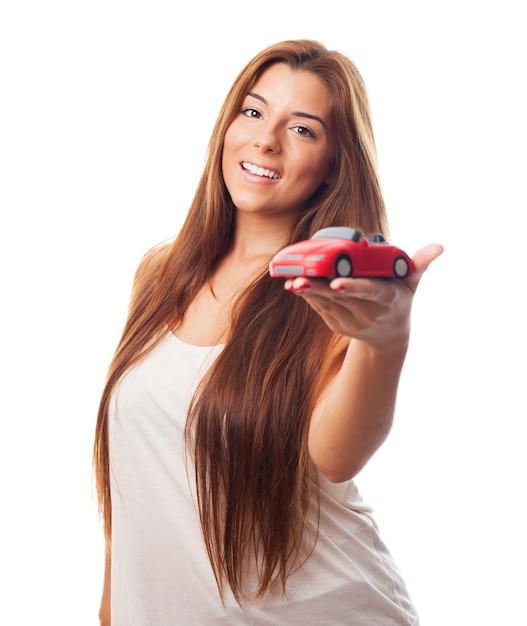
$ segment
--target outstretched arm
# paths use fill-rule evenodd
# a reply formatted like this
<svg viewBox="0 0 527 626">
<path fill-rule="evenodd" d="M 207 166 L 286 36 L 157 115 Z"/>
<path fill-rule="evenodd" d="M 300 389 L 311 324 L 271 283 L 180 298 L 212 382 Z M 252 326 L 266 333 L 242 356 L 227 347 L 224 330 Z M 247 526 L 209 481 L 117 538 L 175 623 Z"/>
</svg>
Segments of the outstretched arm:
<svg viewBox="0 0 527 626">
<path fill-rule="evenodd" d="M 417 252 L 414 258 L 416 272 L 404 281 L 392 280 L 337 278 L 330 282 L 301 278 L 291 279 L 285 282 L 286 289 L 306 299 L 333 331 L 352 338 L 341 368 L 318 403 L 312 417 L 309 436 L 309 448 L 312 459 L 322 473 L 332 482 L 342 482 L 357 474 L 386 438 L 392 423 L 398 384 L 409 341 L 411 304 L 420 279 L 432 261 L 443 252 L 441 245 L 430 245 Z"/>
</svg>

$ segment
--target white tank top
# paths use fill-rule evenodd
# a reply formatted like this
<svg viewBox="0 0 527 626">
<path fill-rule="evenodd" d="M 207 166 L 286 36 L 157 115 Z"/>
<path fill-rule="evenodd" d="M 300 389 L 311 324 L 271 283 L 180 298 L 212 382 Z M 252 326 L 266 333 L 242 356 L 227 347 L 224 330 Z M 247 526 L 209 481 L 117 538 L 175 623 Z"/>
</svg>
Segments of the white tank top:
<svg viewBox="0 0 527 626">
<path fill-rule="evenodd" d="M 321 505 L 320 534 L 313 553 L 305 564 L 287 580 L 287 598 L 278 593 L 269 595 L 258 605 L 241 608 L 227 589 L 223 606 L 203 543 L 197 509 L 191 456 L 186 457 L 183 437 L 189 403 L 198 382 L 221 350 L 221 346 L 207 347 L 188 345 L 170 332 L 147 357 L 123 377 L 113 396 L 110 412 L 110 451 L 113 536 L 112 541 L 111 603 L 112 626 L 181 626 L 296 625 L 311 626 L 352 625 L 361 626 L 418 625 L 418 619 L 395 563 L 380 538 L 369 508 L 363 504 L 353 481 L 334 485 L 321 476 Z"/>
</svg>

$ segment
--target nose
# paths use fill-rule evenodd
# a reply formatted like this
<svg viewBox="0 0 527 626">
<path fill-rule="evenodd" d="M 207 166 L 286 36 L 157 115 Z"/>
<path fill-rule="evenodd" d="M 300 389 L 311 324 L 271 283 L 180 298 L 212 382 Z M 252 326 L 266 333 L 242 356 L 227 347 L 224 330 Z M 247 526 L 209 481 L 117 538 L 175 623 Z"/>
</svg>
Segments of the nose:
<svg viewBox="0 0 527 626">
<path fill-rule="evenodd" d="M 270 123 L 264 123 L 259 126 L 258 132 L 254 141 L 254 146 L 263 152 L 269 153 L 276 153 L 280 152 L 280 142 L 277 129 Z"/>
</svg>

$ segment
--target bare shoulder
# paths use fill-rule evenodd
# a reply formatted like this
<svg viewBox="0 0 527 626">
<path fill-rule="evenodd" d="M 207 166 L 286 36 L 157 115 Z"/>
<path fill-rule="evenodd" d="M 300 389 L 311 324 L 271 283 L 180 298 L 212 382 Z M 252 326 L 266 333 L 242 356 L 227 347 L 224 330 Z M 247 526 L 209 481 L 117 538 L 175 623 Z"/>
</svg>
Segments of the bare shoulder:
<svg viewBox="0 0 527 626">
<path fill-rule="evenodd" d="M 148 250 L 143 256 L 137 269 L 137 275 L 146 273 L 149 274 L 155 273 L 162 265 L 166 258 L 171 247 L 172 241 L 168 240 L 157 245 Z"/>
<path fill-rule="evenodd" d="M 136 270 L 133 282 L 131 302 L 130 305 L 133 308 L 135 304 L 140 302 L 151 293 L 156 282 L 156 277 L 159 276 L 171 247 L 171 242 L 164 242 L 147 251 L 143 256 Z"/>
</svg>

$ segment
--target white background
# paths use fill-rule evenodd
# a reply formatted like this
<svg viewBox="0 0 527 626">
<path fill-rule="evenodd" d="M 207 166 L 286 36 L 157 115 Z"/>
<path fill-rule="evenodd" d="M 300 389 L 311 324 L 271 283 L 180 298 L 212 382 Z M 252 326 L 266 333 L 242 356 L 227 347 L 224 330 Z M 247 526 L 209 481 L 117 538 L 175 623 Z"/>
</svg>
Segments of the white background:
<svg viewBox="0 0 527 626">
<path fill-rule="evenodd" d="M 96 625 L 103 566 L 102 538 L 92 493 L 91 454 L 96 410 L 108 362 L 123 324 L 133 273 L 144 250 L 177 232 L 195 189 L 214 119 L 232 81 L 248 59 L 265 46 L 283 39 L 309 37 L 345 52 L 357 63 L 369 87 L 380 160 L 382 180 L 391 219 L 392 240 L 411 253 L 424 244 L 441 241 L 446 251 L 424 278 L 415 303 L 412 345 L 404 371 L 393 434 L 357 480 L 366 500 L 374 505 L 381 530 L 404 575 L 425 626 L 525 625 L 525 451 L 525 256 L 526 166 L 525 25 L 518 2 L 304 1 L 179 3 L 160 0 L 141 1 L 5 0 L 0 7 L 1 413 L 0 460 L 1 527 L 0 546 L 1 624 L 80 626 Z"/>
</svg>

